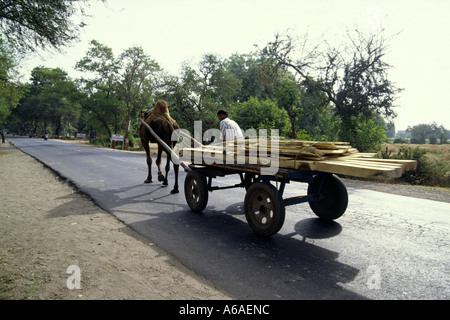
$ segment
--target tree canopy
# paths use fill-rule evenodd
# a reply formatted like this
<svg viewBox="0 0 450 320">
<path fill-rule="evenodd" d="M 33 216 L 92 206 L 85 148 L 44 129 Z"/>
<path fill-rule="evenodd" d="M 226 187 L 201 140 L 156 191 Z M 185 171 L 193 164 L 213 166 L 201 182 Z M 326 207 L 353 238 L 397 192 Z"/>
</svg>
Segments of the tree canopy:
<svg viewBox="0 0 450 320">
<path fill-rule="evenodd" d="M 85 25 L 82 19 L 85 15 L 84 6 L 88 5 L 87 0 L 0 0 L 0 29 L 2 37 L 6 38 L 11 45 L 20 51 L 36 51 L 37 48 L 48 48 L 61 49 L 78 38 L 79 30 Z"/>
<path fill-rule="evenodd" d="M 59 51 L 67 45 L 77 39 L 79 31 L 84 25 L 83 18 L 87 17 L 84 7 L 89 5 L 87 0 L 0 0 L 0 125 L 5 122 L 6 118 L 17 105 L 26 92 L 26 86 L 17 81 L 16 70 L 19 56 L 35 51 L 39 48 L 44 49 L 55 49 Z"/>
<path fill-rule="evenodd" d="M 396 117 L 393 108 L 396 95 L 400 90 L 391 83 L 388 78 L 388 71 L 390 66 L 384 59 L 387 45 L 383 33 L 375 34 L 364 34 L 356 30 L 347 34 L 344 42 L 334 47 L 325 42 L 313 43 L 306 36 L 300 40 L 289 35 L 276 35 L 275 40 L 262 49 L 263 54 L 267 56 L 269 64 L 276 71 L 280 68 L 290 68 L 301 79 L 304 86 L 310 90 L 321 90 L 327 97 L 329 102 L 333 104 L 335 115 L 339 117 L 341 129 L 339 135 L 340 139 L 349 141 L 355 146 L 361 149 L 365 148 L 359 133 L 369 128 L 376 129 L 369 121 L 378 115 L 388 118 Z M 377 135 L 377 139 L 383 138 L 381 134 Z"/>
</svg>

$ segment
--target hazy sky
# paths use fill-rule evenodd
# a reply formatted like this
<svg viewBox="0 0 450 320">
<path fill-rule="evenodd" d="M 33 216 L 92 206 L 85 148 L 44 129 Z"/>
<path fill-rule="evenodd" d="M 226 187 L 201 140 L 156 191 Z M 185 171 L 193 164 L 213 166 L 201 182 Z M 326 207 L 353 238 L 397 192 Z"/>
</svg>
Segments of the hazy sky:
<svg viewBox="0 0 450 320">
<path fill-rule="evenodd" d="M 302 35 L 308 32 L 312 38 L 323 35 L 327 40 L 342 39 L 347 29 L 357 28 L 362 31 L 383 27 L 387 35 L 398 34 L 391 40 L 385 61 L 393 66 L 389 77 L 398 87 L 404 89 L 396 103 L 399 107 L 395 109 L 398 115 L 395 121 L 397 130 L 404 130 L 410 125 L 435 122 L 450 130 L 450 102 L 446 97 L 450 87 L 450 18 L 450 0 L 389 0 L 384 1 L 344 0 L 193 0 L 108 0 L 106 4 L 100 2 L 92 4 L 88 11 L 93 17 L 86 21 L 89 25 L 81 32 L 81 41 L 60 55 L 42 54 L 23 62 L 23 71 L 27 80 L 32 68 L 39 65 L 62 68 L 73 78 L 80 76 L 73 70 L 74 64 L 85 55 L 90 40 L 94 39 L 112 48 L 115 55 L 132 46 L 140 46 L 169 73 L 179 74 L 182 61 L 198 61 L 204 53 L 214 53 L 226 58 L 235 53 L 249 53 L 255 50 L 255 43 L 261 47 L 274 39 L 275 33 L 284 33 L 289 29 L 291 33 Z"/>
</svg>

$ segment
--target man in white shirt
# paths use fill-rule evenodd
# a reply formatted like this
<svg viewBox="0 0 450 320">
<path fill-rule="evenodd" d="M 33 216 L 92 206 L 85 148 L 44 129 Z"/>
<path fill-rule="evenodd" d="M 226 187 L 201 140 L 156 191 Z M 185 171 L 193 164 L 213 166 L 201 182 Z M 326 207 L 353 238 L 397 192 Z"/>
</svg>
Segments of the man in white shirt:
<svg viewBox="0 0 450 320">
<path fill-rule="evenodd" d="M 236 122 L 228 118 L 228 114 L 227 111 L 223 110 L 218 110 L 217 115 L 220 121 L 220 130 L 222 134 L 222 137 L 223 141 L 228 141 L 238 139 L 242 139 L 243 137 L 242 131 L 239 126 Z"/>
</svg>

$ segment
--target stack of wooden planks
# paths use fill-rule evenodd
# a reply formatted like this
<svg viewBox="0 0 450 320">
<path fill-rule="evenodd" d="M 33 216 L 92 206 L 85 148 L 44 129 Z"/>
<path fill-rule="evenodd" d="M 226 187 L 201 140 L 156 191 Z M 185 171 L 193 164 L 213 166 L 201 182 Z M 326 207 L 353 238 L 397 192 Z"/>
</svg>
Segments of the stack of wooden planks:
<svg viewBox="0 0 450 320">
<path fill-rule="evenodd" d="M 180 154 L 184 159 L 189 158 L 193 164 L 212 164 L 216 165 L 253 164 L 261 166 L 276 165 L 280 168 L 286 169 L 318 171 L 350 176 L 366 178 L 397 178 L 402 176 L 406 171 L 415 170 L 417 165 L 416 161 L 412 160 L 378 159 L 375 153 L 361 153 L 346 142 L 324 142 L 289 140 L 280 140 L 273 144 L 270 140 L 261 145 L 257 140 L 247 140 L 239 142 L 230 142 L 218 145 L 211 145 L 194 148 L 182 148 Z"/>
</svg>

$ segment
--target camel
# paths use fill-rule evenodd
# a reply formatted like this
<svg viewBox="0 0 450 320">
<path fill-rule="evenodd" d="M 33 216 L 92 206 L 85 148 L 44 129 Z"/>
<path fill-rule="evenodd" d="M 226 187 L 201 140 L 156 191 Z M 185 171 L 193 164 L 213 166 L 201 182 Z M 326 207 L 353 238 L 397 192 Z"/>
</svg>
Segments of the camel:
<svg viewBox="0 0 450 320">
<path fill-rule="evenodd" d="M 171 148 L 175 147 L 176 142 L 171 139 L 173 131 L 180 128 L 177 123 L 170 115 L 168 108 L 167 102 L 163 100 L 158 100 L 151 111 L 141 111 L 140 116 L 152 129 L 159 137 L 163 141 Z M 148 169 L 148 174 L 147 179 L 143 182 L 148 183 L 153 183 L 151 170 L 152 162 L 149 143 L 158 143 L 158 149 L 156 163 L 158 171 L 158 180 L 163 182 L 163 185 L 167 186 L 168 184 L 167 176 L 170 169 L 171 156 L 157 141 L 150 132 L 145 125 L 141 123 L 139 130 L 139 134 L 142 145 L 145 149 Z M 174 163 L 175 182 L 174 187 L 171 193 L 174 194 L 179 192 L 178 180 L 179 164 L 178 165 Z M 163 150 L 167 155 L 167 162 L 165 168 L 165 175 L 162 174 L 161 167 L 161 158 Z"/>
</svg>

